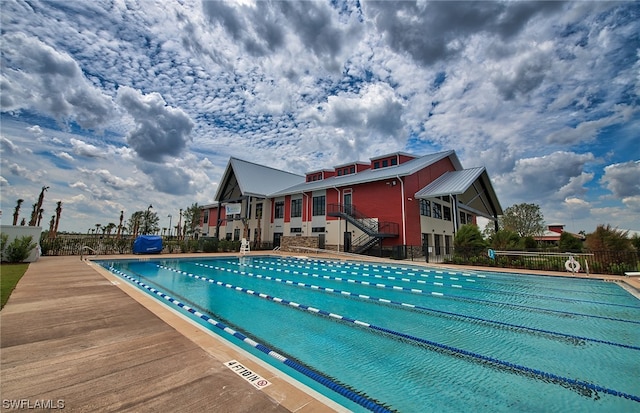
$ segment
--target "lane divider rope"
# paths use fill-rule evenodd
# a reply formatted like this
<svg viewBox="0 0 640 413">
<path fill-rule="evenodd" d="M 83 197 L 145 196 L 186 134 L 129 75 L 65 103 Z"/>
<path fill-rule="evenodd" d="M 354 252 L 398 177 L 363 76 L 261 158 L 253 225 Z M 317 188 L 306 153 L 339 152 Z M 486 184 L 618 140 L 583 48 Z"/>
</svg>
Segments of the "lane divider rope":
<svg viewBox="0 0 640 413">
<path fill-rule="evenodd" d="M 540 307 L 489 300 L 477 298 L 461 296 L 453 294 L 446 294 L 441 292 L 418 289 L 400 286 L 369 282 L 346 278 L 292 271 L 280 271 L 275 272 L 296 273 L 310 276 L 315 278 L 319 278 L 362 285 L 370 287 L 388 289 L 396 291 L 402 291 L 415 294 L 427 295 L 489 304 L 501 306 L 508 306 L 521 309 L 541 311 L 549 313 L 576 316 L 622 322 L 634 324 L 640 324 L 640 321 L 636 320 L 621 319 L 610 317 L 559 310 L 548 309 Z M 233 270 L 231 272 L 243 273 L 243 271 Z M 223 266 L 214 268 L 219 269 L 226 270 Z M 259 269 L 264 269 L 269 270 L 268 266 L 263 268 L 259 267 Z"/>
<path fill-rule="evenodd" d="M 439 343 L 372 324 L 295 302 L 265 294 L 252 290 L 182 271 L 159 265 L 158 267 L 213 284 L 288 306 L 350 323 L 411 341 L 419 343 L 451 353 L 460 355 L 483 362 L 487 362 L 497 366 L 502 366 L 508 370 L 517 371 L 538 379 L 560 383 L 575 388 L 600 392 L 635 401 L 640 403 L 640 396 L 619 391 L 577 379 L 573 379 L 536 369 L 505 361 L 492 357 Z"/>
<path fill-rule="evenodd" d="M 290 280 L 265 275 L 242 271 L 235 271 L 224 267 L 212 266 L 207 264 L 195 263 L 195 265 L 207 268 L 229 272 L 251 277 L 303 288 L 328 292 L 328 293 L 354 297 L 358 298 L 406 308 L 415 309 L 466 319 L 483 322 L 536 333 L 542 333 L 559 337 L 591 342 L 608 345 L 640 351 L 640 347 L 627 344 L 580 336 L 554 331 L 494 320 L 436 309 L 415 304 L 408 303 L 341 290 Z M 175 270 L 166 266 L 158 265 L 157 267 L 187 275 L 191 274 L 179 270 Z M 201 275 L 192 275 L 209 280 L 210 279 Z"/>
<path fill-rule="evenodd" d="M 113 267 L 109 267 L 110 271 L 132 282 L 155 295 L 160 297 L 174 305 L 179 307 L 188 312 L 251 346 L 290 367 L 302 374 L 345 397 L 370 411 L 384 413 L 392 413 L 392 411 L 372 400 L 324 376 L 301 364 L 282 355 L 238 332 L 218 321 L 175 299 L 159 290 L 144 283 Z"/>
<path fill-rule="evenodd" d="M 517 292 L 513 292 L 473 287 L 468 287 L 457 284 L 446 284 L 438 282 L 433 282 L 432 284 L 440 287 L 451 288 L 455 288 L 473 291 L 486 292 L 494 294 L 513 295 L 566 302 L 584 303 L 619 307 L 640 309 L 640 305 L 633 305 L 604 302 L 576 298 L 558 297 L 536 294 Z M 422 284 L 428 283 L 423 280 L 413 280 L 409 278 L 399 278 L 394 276 L 374 275 L 366 273 L 359 273 L 351 272 L 351 274 L 366 277 L 370 277 L 395 281 L 397 280 L 410 283 L 414 282 Z M 270 264 L 282 267 L 292 267 L 295 265 L 289 264 L 271 263 Z M 257 267 L 253 264 L 242 264 L 235 262 L 228 261 L 229 264 L 240 265 L 245 265 L 251 267 Z M 266 268 L 273 271 L 278 271 L 278 269 L 273 267 Z M 260 263 L 265 263 L 265 260 L 256 260 Z M 341 270 L 340 273 L 347 273 L 347 270 Z M 320 271 L 318 266 L 313 268 Z M 337 270 L 329 270 L 332 272 L 337 272 Z"/>
</svg>

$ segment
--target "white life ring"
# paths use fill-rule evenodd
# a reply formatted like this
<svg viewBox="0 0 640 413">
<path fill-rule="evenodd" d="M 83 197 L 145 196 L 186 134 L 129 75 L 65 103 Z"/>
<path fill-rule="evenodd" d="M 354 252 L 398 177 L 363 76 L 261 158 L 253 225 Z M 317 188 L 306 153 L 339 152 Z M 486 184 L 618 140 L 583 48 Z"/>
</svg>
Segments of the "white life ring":
<svg viewBox="0 0 640 413">
<path fill-rule="evenodd" d="M 567 271 L 569 271 L 573 273 L 575 273 L 579 272 L 581 268 L 579 262 L 577 261 L 571 256 L 565 263 L 565 267 Z"/>
</svg>

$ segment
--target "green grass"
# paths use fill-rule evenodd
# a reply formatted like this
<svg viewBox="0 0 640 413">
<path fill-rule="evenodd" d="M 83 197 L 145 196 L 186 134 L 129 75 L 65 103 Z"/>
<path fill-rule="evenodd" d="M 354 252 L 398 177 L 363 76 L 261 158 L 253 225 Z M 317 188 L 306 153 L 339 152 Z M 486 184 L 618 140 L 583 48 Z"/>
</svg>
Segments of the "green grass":
<svg viewBox="0 0 640 413">
<path fill-rule="evenodd" d="M 29 265 L 28 263 L 21 263 L 19 264 L 4 264 L 0 265 L 0 297 L 1 295 L 0 309 L 4 307 L 16 285 L 26 271 Z"/>
</svg>

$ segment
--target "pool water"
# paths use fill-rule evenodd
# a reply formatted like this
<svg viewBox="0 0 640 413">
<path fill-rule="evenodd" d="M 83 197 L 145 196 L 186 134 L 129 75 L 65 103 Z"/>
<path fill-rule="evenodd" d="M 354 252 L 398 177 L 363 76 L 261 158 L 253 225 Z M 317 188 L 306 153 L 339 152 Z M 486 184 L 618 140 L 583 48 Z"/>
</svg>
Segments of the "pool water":
<svg viewBox="0 0 640 413">
<path fill-rule="evenodd" d="M 538 412 L 542 411 L 621 412 L 640 411 L 640 301 L 615 283 L 584 279 L 448 270 L 411 266 L 263 256 L 204 259 L 176 259 L 100 261 L 101 265 L 156 296 L 162 294 L 166 303 L 194 318 L 201 314 L 234 330 L 224 331 L 198 319 L 206 327 L 354 411 L 450 412 L 471 411 Z"/>
</svg>

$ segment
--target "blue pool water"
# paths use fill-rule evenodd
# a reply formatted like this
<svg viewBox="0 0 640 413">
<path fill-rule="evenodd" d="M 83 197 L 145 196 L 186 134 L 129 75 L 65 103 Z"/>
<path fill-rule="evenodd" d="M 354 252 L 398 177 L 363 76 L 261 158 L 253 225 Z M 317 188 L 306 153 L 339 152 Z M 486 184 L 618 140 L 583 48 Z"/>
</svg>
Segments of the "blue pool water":
<svg viewBox="0 0 640 413">
<path fill-rule="evenodd" d="M 484 412 L 538 412 L 542 411 L 621 412 L 640 411 L 640 301 L 615 283 L 584 279 L 432 269 L 420 267 L 263 256 L 205 259 L 105 260 L 98 263 L 196 320 L 230 341 L 354 411 L 447 412 L 473 411 Z"/>
</svg>

